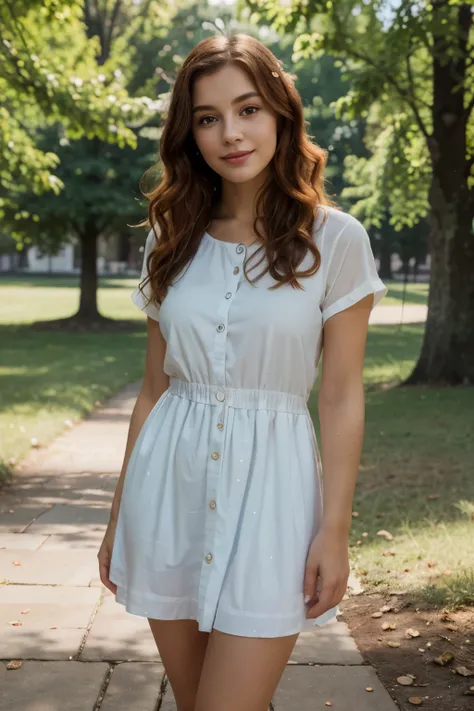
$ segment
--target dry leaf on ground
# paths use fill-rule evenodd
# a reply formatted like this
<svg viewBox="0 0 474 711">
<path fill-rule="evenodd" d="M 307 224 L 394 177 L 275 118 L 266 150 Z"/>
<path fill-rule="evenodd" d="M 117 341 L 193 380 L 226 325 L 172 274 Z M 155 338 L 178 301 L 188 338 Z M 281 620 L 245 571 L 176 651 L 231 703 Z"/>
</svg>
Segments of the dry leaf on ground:
<svg viewBox="0 0 474 711">
<path fill-rule="evenodd" d="M 7 670 L 13 670 L 18 669 L 22 666 L 23 662 L 20 660 L 13 660 L 9 662 L 6 667 Z"/>
<path fill-rule="evenodd" d="M 455 656 L 450 652 L 444 652 L 443 654 L 433 659 L 433 662 L 439 665 L 444 666 L 446 665 L 455 659 Z"/>
<path fill-rule="evenodd" d="M 402 685 L 406 686 L 411 685 L 413 684 L 413 680 L 412 676 L 404 675 L 402 676 L 397 677 L 397 682 Z"/>
<path fill-rule="evenodd" d="M 413 696 L 415 697 L 410 697 L 408 698 L 408 702 L 413 705 L 420 705 L 423 703 L 423 699 L 422 698 L 418 696 Z"/>
</svg>

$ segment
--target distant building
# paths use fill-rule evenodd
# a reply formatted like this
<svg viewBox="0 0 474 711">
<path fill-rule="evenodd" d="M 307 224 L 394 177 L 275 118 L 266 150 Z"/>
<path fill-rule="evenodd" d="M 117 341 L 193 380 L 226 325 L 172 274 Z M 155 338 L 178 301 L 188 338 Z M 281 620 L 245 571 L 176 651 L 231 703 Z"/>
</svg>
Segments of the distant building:
<svg viewBox="0 0 474 711">
<path fill-rule="evenodd" d="M 80 274 L 80 249 L 78 244 L 67 244 L 54 256 L 44 255 L 38 247 L 34 246 L 28 248 L 22 252 L 15 250 L 0 255 L 0 273 L 50 274 Z M 136 274 L 141 270 L 143 248 L 145 237 L 137 232 L 133 237 L 126 236 L 122 237 L 99 238 L 98 249 L 97 269 L 99 275 L 116 274 Z"/>
</svg>

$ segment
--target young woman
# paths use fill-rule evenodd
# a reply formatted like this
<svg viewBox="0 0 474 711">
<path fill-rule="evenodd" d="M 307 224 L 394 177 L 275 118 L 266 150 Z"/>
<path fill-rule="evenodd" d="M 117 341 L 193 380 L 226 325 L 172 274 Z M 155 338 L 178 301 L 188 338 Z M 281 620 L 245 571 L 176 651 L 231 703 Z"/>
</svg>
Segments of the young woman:
<svg viewBox="0 0 474 711">
<path fill-rule="evenodd" d="M 180 711 L 266 711 L 300 631 L 325 623 L 337 614 L 349 574 L 348 543 L 353 494 L 363 438 L 364 404 L 362 373 L 369 312 L 387 291 L 378 277 L 367 233 L 358 221 L 330 205 L 323 186 L 324 152 L 306 135 L 301 100 L 289 76 L 266 47 L 247 35 L 213 37 L 200 42 L 185 61 L 176 80 L 160 146 L 162 181 L 151 195 L 142 280 L 132 299 L 148 315 L 148 340 L 144 381 L 133 411 L 123 467 L 113 501 L 110 521 L 98 556 L 101 580 L 130 613 L 147 617 Z M 318 404 L 322 445 L 321 458 L 307 404 L 324 343 L 324 355 Z"/>
</svg>

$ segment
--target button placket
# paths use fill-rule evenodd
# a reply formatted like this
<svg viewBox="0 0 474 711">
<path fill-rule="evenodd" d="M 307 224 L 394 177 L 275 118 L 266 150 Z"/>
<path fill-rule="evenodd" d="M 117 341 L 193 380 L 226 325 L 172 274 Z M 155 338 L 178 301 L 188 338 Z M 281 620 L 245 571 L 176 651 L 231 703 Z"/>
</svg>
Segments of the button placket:
<svg viewBox="0 0 474 711">
<path fill-rule="evenodd" d="M 212 356 L 214 382 L 221 384 L 213 394 L 216 417 L 209 451 L 207 485 L 207 509 L 203 558 L 199 597 L 204 620 L 211 628 L 216 614 L 217 597 L 222 584 L 222 567 L 219 563 L 220 556 L 226 554 L 224 541 L 219 538 L 220 519 L 218 501 L 218 494 L 220 474 L 223 465 L 224 449 L 224 429 L 229 395 L 225 387 L 225 367 L 229 312 L 232 299 L 236 292 L 241 278 L 242 266 L 246 251 L 245 245 L 238 244 L 233 253 L 229 253 L 232 273 L 228 276 L 229 282 L 219 309 L 216 326 L 213 357 Z"/>
</svg>

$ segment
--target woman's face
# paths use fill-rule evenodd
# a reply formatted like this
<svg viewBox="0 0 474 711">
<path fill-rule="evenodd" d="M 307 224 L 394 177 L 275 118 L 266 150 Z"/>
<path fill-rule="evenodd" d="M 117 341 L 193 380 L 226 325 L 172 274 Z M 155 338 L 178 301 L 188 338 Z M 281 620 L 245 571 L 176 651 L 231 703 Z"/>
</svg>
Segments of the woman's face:
<svg viewBox="0 0 474 711">
<path fill-rule="evenodd" d="M 277 138 L 277 114 L 267 105 L 259 94 L 255 85 L 247 73 L 235 65 L 227 65 L 213 74 L 201 76 L 195 81 L 192 98 L 193 108 L 193 118 L 192 131 L 197 146 L 207 164 L 226 181 L 237 183 L 244 183 L 254 178 L 267 168 L 276 150 Z M 246 156 L 231 159 L 231 154 L 248 152 Z"/>
</svg>

